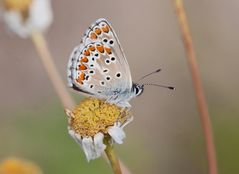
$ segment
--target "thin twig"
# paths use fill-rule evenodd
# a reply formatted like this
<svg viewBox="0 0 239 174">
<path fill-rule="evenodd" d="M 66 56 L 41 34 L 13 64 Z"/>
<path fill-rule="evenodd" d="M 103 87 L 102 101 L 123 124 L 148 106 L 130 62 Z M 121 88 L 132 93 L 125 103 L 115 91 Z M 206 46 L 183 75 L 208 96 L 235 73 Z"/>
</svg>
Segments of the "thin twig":
<svg viewBox="0 0 239 174">
<path fill-rule="evenodd" d="M 61 101 L 65 109 L 66 108 L 73 109 L 73 108 L 75 104 L 68 92 L 58 72 L 52 59 L 52 57 L 48 48 L 47 43 L 42 33 L 38 32 L 33 32 L 31 36 L 33 42 L 39 55 L 45 69 L 55 90 Z"/>
<path fill-rule="evenodd" d="M 189 67 L 191 72 L 197 103 L 200 115 L 200 118 L 202 126 L 204 133 L 205 142 L 206 146 L 208 163 L 209 171 L 210 174 L 217 174 L 217 163 L 216 158 L 215 147 L 213 139 L 213 135 L 211 125 L 208 109 L 204 95 L 197 64 L 195 50 L 194 51 L 192 40 L 189 29 L 187 19 L 184 8 L 182 0 L 173 0 L 173 3 L 176 10 L 176 13 L 179 23 L 182 34 L 182 36 L 184 43 L 186 53 Z"/>
</svg>

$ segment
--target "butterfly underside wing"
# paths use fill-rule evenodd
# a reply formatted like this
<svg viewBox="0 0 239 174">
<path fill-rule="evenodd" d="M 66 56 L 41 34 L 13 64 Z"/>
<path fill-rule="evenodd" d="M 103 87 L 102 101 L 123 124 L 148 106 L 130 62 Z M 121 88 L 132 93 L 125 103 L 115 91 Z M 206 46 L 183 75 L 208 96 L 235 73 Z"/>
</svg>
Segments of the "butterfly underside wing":
<svg viewBox="0 0 239 174">
<path fill-rule="evenodd" d="M 99 19 L 94 23 L 92 24 L 86 32 L 82 40 L 80 45 L 74 49 L 70 57 L 68 68 L 68 85 L 73 88 L 84 93 L 98 97 L 98 98 L 109 99 L 113 96 L 118 96 L 119 98 L 120 94 L 127 93 L 132 89 L 132 81 L 129 66 L 125 56 L 118 39 L 113 29 L 109 23 L 106 19 Z"/>
</svg>

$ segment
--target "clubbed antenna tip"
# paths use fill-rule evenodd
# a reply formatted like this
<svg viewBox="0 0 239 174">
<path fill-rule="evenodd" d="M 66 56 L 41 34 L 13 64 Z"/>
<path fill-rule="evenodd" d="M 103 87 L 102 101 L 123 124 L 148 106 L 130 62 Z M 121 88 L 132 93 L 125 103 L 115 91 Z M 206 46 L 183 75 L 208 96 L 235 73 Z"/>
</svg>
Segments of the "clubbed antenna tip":
<svg viewBox="0 0 239 174">
<path fill-rule="evenodd" d="M 166 88 L 171 90 L 175 90 L 175 87 L 162 85 L 158 84 L 155 84 L 149 83 L 147 84 L 143 84 L 143 85 L 156 86 Z"/>
<path fill-rule="evenodd" d="M 169 86 L 168 89 L 173 90 L 175 90 L 177 88 Z"/>
</svg>

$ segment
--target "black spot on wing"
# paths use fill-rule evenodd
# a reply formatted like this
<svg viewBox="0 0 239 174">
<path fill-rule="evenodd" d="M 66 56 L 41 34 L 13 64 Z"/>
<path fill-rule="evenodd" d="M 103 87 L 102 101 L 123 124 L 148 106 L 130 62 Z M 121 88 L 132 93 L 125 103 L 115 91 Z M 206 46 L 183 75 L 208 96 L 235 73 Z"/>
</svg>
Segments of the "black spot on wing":
<svg viewBox="0 0 239 174">
<path fill-rule="evenodd" d="M 74 84 L 73 84 L 72 88 L 77 91 L 88 94 L 92 95 L 94 94 L 87 91 L 81 89 Z"/>
</svg>

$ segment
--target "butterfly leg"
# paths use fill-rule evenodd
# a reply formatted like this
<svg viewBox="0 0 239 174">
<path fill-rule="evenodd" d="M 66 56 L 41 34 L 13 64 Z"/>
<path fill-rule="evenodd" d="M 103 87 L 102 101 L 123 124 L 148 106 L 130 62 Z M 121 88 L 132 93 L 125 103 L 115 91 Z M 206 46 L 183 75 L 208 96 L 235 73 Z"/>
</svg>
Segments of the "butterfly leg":
<svg viewBox="0 0 239 174">
<path fill-rule="evenodd" d="M 106 102 L 114 104 L 117 104 L 118 102 L 117 97 L 118 99 L 118 95 L 113 95 L 109 97 L 106 101 Z"/>
<path fill-rule="evenodd" d="M 114 104 L 114 102 L 113 101 L 115 100 L 113 100 L 114 96 L 110 96 L 109 98 L 105 100 L 106 103 L 110 103 Z"/>
<path fill-rule="evenodd" d="M 113 95 L 109 97 L 105 102 L 112 103 L 112 104 L 116 104 L 118 106 L 123 108 L 124 109 L 128 108 L 129 110 L 131 107 L 131 106 L 128 101 L 125 101 L 119 100 L 119 96 L 117 95 Z"/>
<path fill-rule="evenodd" d="M 130 111 L 129 110 L 128 108 L 121 108 L 120 113 L 118 117 L 116 122 L 120 122 L 120 119 L 125 117 L 123 116 Z M 127 114 L 128 115 L 125 121 L 124 122 L 127 120 L 128 120 L 129 115 Z"/>
<path fill-rule="evenodd" d="M 131 108 L 131 104 L 130 106 L 129 102 L 125 101 L 121 102 L 118 102 L 117 105 L 123 108 L 131 109 L 129 108 Z"/>
</svg>

